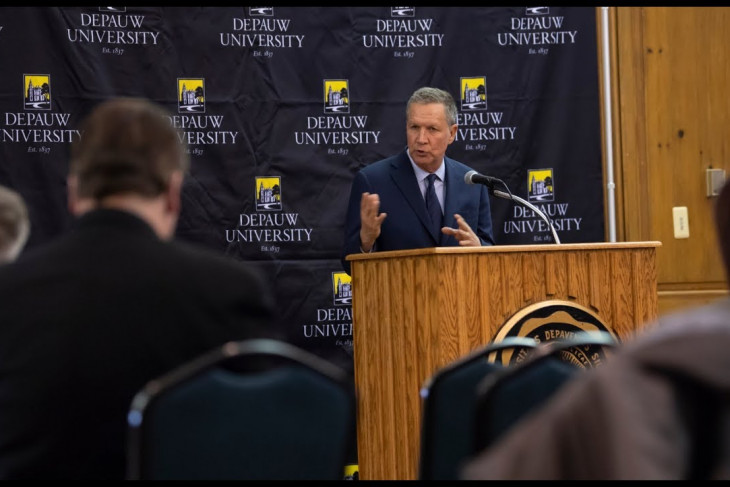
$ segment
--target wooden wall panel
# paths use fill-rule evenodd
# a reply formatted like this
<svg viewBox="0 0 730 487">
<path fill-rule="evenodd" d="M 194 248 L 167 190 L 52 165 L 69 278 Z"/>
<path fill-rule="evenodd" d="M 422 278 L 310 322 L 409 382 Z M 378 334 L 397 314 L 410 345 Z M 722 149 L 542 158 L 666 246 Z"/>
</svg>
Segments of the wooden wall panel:
<svg viewBox="0 0 730 487">
<path fill-rule="evenodd" d="M 614 50 L 613 80 L 615 92 L 613 118 L 619 122 L 613 147 L 618 168 L 617 193 L 621 203 L 623 226 L 618 233 L 619 240 L 632 241 L 656 240 L 663 242 L 657 253 L 658 296 L 660 313 L 707 302 L 706 295 L 696 291 L 712 289 L 718 293 L 727 288 L 713 224 L 714 199 L 706 196 L 705 172 L 709 168 L 720 168 L 730 172 L 730 136 L 730 98 L 726 95 L 730 78 L 730 30 L 726 27 L 730 19 L 730 7 L 612 7 Z M 672 208 L 678 206 L 688 207 L 690 238 L 675 239 Z"/>
</svg>

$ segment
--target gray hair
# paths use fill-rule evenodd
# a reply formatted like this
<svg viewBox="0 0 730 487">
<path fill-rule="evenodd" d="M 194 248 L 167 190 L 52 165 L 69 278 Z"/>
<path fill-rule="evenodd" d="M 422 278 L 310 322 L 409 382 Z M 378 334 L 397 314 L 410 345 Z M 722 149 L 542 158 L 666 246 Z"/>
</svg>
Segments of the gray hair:
<svg viewBox="0 0 730 487">
<path fill-rule="evenodd" d="M 0 263 L 8 262 L 14 260 L 19 255 L 29 236 L 30 230 L 30 224 L 27 207 L 22 197 L 15 191 L 7 187 L 0 186 Z"/>
<path fill-rule="evenodd" d="M 418 89 L 412 94 L 407 103 L 406 110 L 406 118 L 412 104 L 425 104 L 438 103 L 444 105 L 448 125 L 450 126 L 457 123 L 457 108 L 453 97 L 449 92 L 433 87 L 423 87 Z"/>
</svg>

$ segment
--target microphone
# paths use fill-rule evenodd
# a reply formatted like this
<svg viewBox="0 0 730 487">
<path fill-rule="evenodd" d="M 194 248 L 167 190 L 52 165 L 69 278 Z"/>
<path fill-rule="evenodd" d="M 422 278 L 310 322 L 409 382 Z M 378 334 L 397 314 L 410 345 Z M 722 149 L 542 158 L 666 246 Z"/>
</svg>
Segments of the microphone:
<svg viewBox="0 0 730 487">
<path fill-rule="evenodd" d="M 559 238 L 550 218 L 541 210 L 527 201 L 519 197 L 512 194 L 506 184 L 501 180 L 497 178 L 481 174 L 474 170 L 470 170 L 465 174 L 464 179 L 465 183 L 470 184 L 484 184 L 488 189 L 490 194 L 497 197 L 510 200 L 518 203 L 534 211 L 540 218 L 546 222 L 551 231 L 556 244 L 560 244 Z M 505 188 L 507 192 L 505 192 L 494 188 L 497 183 L 501 184 Z"/>
<path fill-rule="evenodd" d="M 500 179 L 493 177 L 485 175 L 480 174 L 474 170 L 470 170 L 465 174 L 464 179 L 465 183 L 470 184 L 483 184 L 489 187 L 489 188 L 493 188 L 496 183 L 502 183 Z"/>
</svg>

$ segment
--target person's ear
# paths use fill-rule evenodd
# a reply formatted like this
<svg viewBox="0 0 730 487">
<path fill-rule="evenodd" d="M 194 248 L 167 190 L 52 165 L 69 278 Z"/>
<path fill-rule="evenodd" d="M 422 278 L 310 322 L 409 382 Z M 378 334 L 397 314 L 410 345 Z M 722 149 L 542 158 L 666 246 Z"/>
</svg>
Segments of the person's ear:
<svg viewBox="0 0 730 487">
<path fill-rule="evenodd" d="M 77 178 L 73 175 L 69 175 L 67 178 L 67 205 L 70 212 L 74 215 L 78 215 L 80 211 L 78 198 L 77 191 Z"/>
<path fill-rule="evenodd" d="M 69 211 L 72 215 L 77 217 L 86 212 L 92 209 L 96 206 L 96 202 L 91 198 L 79 196 L 78 189 L 78 178 L 72 174 L 67 177 L 67 203 Z"/>
<path fill-rule="evenodd" d="M 165 195 L 166 199 L 166 206 L 168 211 L 177 215 L 181 212 L 181 195 L 184 176 L 182 171 L 173 171 L 170 176 L 169 184 Z"/>
<path fill-rule="evenodd" d="M 450 139 L 448 143 L 451 144 L 455 139 L 455 137 L 457 133 L 458 126 L 457 124 L 453 124 L 450 128 Z"/>
</svg>

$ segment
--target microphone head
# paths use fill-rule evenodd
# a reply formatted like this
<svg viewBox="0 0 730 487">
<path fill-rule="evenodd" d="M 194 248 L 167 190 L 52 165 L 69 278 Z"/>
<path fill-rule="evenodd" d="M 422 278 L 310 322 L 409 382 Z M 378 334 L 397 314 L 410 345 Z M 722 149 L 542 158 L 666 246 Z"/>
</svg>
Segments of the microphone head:
<svg viewBox="0 0 730 487">
<path fill-rule="evenodd" d="M 470 184 L 474 184 L 474 182 L 471 178 L 479 173 L 478 172 L 474 170 L 470 170 L 465 174 L 464 179 L 465 183 Z"/>
</svg>

